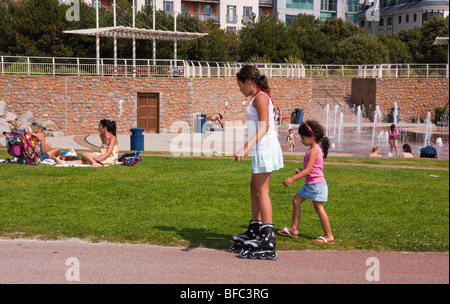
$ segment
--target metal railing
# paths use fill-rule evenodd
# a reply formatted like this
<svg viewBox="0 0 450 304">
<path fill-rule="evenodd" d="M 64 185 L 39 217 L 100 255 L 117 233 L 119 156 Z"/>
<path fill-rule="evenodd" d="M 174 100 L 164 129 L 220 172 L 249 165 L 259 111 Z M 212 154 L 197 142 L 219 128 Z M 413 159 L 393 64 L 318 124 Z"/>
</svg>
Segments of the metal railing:
<svg viewBox="0 0 450 304">
<path fill-rule="evenodd" d="M 73 76 L 111 76 L 134 77 L 233 77 L 245 63 L 239 62 L 218 62 L 159 59 L 106 59 L 84 58 L 44 57 L 0 56 L 0 75 L 54 75 Z M 298 63 L 252 63 L 264 74 L 270 77 L 291 77 L 295 78 L 330 77 L 388 78 L 449 78 L 449 64 L 389 64 L 367 65 L 305 65 Z"/>
</svg>

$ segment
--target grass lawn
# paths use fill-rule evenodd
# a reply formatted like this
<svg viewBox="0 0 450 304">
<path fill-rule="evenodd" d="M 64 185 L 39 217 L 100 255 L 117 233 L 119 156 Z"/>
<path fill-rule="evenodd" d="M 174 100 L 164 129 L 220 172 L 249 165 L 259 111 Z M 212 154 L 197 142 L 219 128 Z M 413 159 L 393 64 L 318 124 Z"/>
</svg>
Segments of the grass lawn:
<svg viewBox="0 0 450 304">
<path fill-rule="evenodd" d="M 213 158 L 175 158 L 160 156 L 144 156 L 143 161 L 134 167 L 118 166 L 99 168 L 61 168 L 43 165 L 37 166 L 0 163 L 0 237 L 29 237 L 45 239 L 54 239 L 75 237 L 92 241 L 104 241 L 215 248 L 229 248 L 232 235 L 243 232 L 251 216 L 249 185 L 251 174 L 250 159 L 238 164 L 233 159 Z M 328 159 L 325 168 L 325 174 L 329 187 L 329 201 L 325 205 L 335 238 L 335 244 L 326 246 L 312 243 L 312 239 L 323 234 L 319 220 L 309 200 L 303 204 L 299 239 L 277 238 L 277 248 L 281 250 L 321 249 L 325 248 L 341 250 L 449 251 L 449 170 L 437 170 L 448 167 L 448 160 L 376 160 L 376 164 L 435 167 L 436 170 L 341 165 L 334 162 L 351 163 L 352 158 L 335 158 Z M 304 181 L 299 181 L 286 188 L 280 183 L 287 177 L 291 175 L 300 164 L 286 157 L 285 168 L 273 173 L 270 192 L 274 210 L 274 223 L 277 230 L 290 224 L 292 211 L 291 200 Z M 368 158 L 352 159 L 359 163 L 374 162 Z M 6 151 L 1 150 L 0 158 L 7 157 Z"/>
</svg>

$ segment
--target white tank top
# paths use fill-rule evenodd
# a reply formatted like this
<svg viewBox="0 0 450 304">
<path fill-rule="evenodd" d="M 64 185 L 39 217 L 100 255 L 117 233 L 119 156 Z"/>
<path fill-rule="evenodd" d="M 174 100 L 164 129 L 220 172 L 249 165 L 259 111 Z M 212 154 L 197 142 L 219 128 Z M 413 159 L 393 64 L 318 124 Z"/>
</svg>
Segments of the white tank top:
<svg viewBox="0 0 450 304">
<path fill-rule="evenodd" d="M 269 128 L 267 132 L 256 145 L 256 146 L 252 148 L 260 148 L 265 147 L 268 142 L 272 139 L 278 137 L 275 127 L 273 112 L 273 103 L 271 97 L 267 93 L 263 91 L 259 91 L 252 99 L 246 109 L 247 126 L 248 140 L 249 140 L 255 135 L 257 130 L 259 126 L 259 118 L 257 110 L 253 106 L 252 104 L 258 94 L 265 94 L 269 99 L 268 107 L 269 121 Z"/>
</svg>

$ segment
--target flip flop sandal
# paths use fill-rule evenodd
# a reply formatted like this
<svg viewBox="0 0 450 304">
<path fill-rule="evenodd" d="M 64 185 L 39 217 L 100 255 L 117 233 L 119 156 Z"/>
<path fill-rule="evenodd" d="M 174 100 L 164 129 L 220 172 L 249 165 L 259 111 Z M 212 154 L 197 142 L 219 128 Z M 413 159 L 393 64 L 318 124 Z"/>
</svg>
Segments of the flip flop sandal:
<svg viewBox="0 0 450 304">
<path fill-rule="evenodd" d="M 278 231 L 278 235 L 279 234 L 283 236 L 294 238 L 298 238 L 298 236 L 299 235 L 290 233 L 287 227 L 283 228 L 283 229 Z"/>
<path fill-rule="evenodd" d="M 328 241 L 322 236 L 317 237 L 315 240 L 312 241 L 319 244 L 332 244 L 335 242 L 333 241 Z M 320 242 L 316 240 L 320 240 L 318 239 L 323 240 Z"/>
</svg>

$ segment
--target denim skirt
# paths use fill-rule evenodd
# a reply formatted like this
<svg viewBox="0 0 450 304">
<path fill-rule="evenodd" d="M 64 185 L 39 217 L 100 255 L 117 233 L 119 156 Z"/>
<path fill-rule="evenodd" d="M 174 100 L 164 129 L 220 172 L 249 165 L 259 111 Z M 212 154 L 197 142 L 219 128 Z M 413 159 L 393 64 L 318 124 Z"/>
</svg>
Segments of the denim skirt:
<svg viewBox="0 0 450 304">
<path fill-rule="evenodd" d="M 326 181 L 323 182 L 315 184 L 304 184 L 298 192 L 298 194 L 302 196 L 304 198 L 312 201 L 325 202 L 327 201 L 328 197 L 328 189 Z"/>
</svg>

